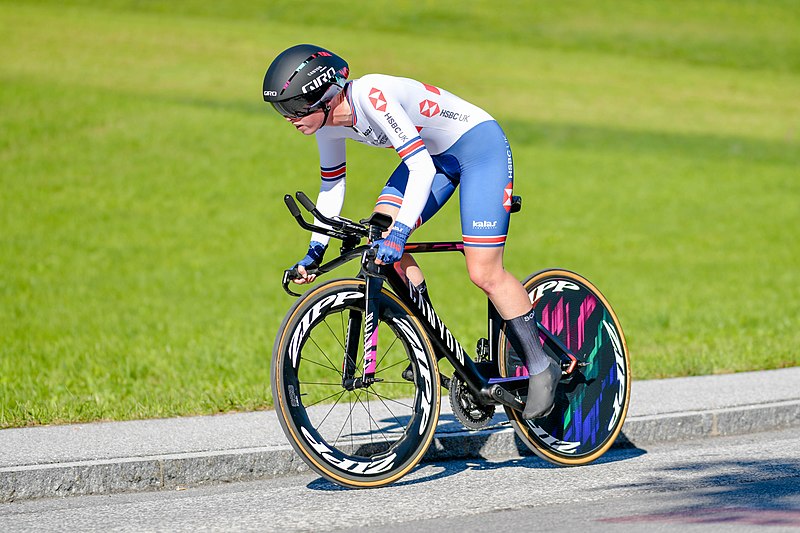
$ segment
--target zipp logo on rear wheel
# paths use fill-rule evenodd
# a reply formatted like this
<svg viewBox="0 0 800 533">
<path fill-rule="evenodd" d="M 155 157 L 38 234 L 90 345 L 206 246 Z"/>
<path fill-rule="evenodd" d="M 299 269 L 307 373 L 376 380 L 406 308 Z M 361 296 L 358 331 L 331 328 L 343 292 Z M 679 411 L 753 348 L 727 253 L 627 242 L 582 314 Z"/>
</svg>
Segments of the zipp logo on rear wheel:
<svg viewBox="0 0 800 533">
<path fill-rule="evenodd" d="M 535 304 L 546 292 L 560 293 L 566 290 L 575 291 L 579 291 L 580 287 L 576 284 L 567 280 L 551 280 L 543 283 L 535 288 L 529 295 L 531 303 Z"/>
</svg>

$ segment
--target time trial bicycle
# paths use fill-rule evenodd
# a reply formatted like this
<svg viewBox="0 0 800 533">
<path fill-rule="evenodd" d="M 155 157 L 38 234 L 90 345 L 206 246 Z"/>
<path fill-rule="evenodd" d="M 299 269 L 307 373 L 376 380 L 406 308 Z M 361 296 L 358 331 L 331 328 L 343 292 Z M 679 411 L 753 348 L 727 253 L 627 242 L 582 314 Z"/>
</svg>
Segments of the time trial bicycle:
<svg viewBox="0 0 800 533">
<path fill-rule="evenodd" d="M 384 486 L 401 478 L 418 464 L 433 440 L 438 421 L 442 388 L 447 388 L 454 415 L 467 429 L 477 430 L 489 424 L 498 405 L 503 407 L 518 437 L 539 457 L 558 465 L 583 465 L 595 460 L 611 447 L 624 423 L 630 399 L 631 381 L 628 352 L 621 326 L 606 298 L 586 278 L 565 269 L 547 269 L 531 275 L 522 282 L 535 310 L 536 326 L 546 354 L 561 364 L 562 373 L 553 410 L 543 418 L 528 420 L 522 418 L 527 392 L 527 373 L 520 355 L 515 353 L 505 336 L 505 323 L 489 301 L 487 337 L 479 339 L 473 360 L 435 311 L 429 299 L 423 296 L 395 265 L 376 265 L 373 243 L 393 223 L 389 216 L 377 213 L 360 222 L 322 215 L 307 196 L 298 191 L 295 198 L 317 220 L 307 223 L 291 195 L 283 197 L 288 208 L 301 227 L 341 241 L 340 256 L 309 272 L 324 275 L 358 258 L 362 267 L 356 277 L 328 281 L 299 296 L 288 285 L 299 276 L 294 268 L 284 272 L 283 289 L 298 299 L 284 318 L 274 343 L 271 370 L 271 384 L 277 417 L 291 445 L 312 470 L 334 483 L 355 488 Z M 462 242 L 407 242 L 404 253 L 464 252 Z M 454 373 L 450 379 L 441 376 L 437 360 L 443 356 L 453 365 Z M 512 213 L 521 209 L 521 198 L 513 197 Z"/>
</svg>

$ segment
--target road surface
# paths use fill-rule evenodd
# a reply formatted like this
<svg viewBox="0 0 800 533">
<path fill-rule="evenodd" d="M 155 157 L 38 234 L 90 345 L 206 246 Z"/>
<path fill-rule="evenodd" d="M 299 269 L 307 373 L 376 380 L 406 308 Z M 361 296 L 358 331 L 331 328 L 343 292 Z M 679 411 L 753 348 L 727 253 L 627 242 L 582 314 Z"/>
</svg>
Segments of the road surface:
<svg viewBox="0 0 800 533">
<path fill-rule="evenodd" d="M 494 530 L 509 527 L 525 530 L 638 531 L 800 531 L 800 429 L 654 445 L 641 449 L 614 449 L 592 465 L 572 468 L 554 467 L 534 457 L 502 461 L 469 460 L 426 464 L 391 487 L 368 490 L 344 490 L 311 474 L 261 481 L 156 492 L 29 501 L 0 505 L 0 531 L 332 531 L 449 531 Z"/>
</svg>

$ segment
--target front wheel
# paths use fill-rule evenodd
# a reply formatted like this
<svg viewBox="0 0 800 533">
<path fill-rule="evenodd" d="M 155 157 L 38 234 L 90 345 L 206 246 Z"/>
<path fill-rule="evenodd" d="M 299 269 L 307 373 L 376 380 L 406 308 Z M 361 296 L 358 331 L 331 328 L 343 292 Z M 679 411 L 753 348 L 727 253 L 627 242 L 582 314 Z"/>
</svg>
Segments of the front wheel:
<svg viewBox="0 0 800 533">
<path fill-rule="evenodd" d="M 542 458 L 556 464 L 567 465 L 581 465 L 593 461 L 610 448 L 622 428 L 629 404 L 631 377 L 628 351 L 621 326 L 609 303 L 596 287 L 583 277 L 571 271 L 553 269 L 534 274 L 522 282 L 533 304 L 537 319 L 577 356 L 582 365 L 577 368 L 569 379 L 561 382 L 557 389 L 554 410 L 542 419 L 524 420 L 519 412 L 507 407 L 506 412 L 518 435 L 532 451 Z M 499 363 L 501 376 L 513 376 L 519 365 L 519 358 L 503 336 L 499 351 Z"/>
<path fill-rule="evenodd" d="M 395 295 L 384 289 L 380 296 L 380 311 L 377 335 L 378 345 L 376 379 L 367 383 L 363 374 L 365 284 L 363 280 L 345 279 L 331 281 L 305 294 L 290 310 L 281 326 L 273 349 L 272 372 L 272 391 L 278 418 L 290 443 L 310 468 L 334 483 L 353 488 L 382 486 L 398 479 L 408 472 L 421 460 L 431 441 L 438 421 L 440 401 L 439 374 L 432 348 L 416 318 Z M 402 377 L 404 369 L 411 367 L 411 380 Z"/>
</svg>

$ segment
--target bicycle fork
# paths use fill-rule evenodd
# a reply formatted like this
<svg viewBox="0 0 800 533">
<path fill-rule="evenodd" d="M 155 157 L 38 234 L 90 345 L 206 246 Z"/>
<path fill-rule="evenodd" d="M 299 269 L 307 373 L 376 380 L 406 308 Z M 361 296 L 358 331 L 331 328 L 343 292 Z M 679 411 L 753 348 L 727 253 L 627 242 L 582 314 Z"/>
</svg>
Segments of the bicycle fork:
<svg viewBox="0 0 800 533">
<path fill-rule="evenodd" d="M 345 389 L 350 390 L 367 387 L 371 384 L 382 380 L 375 377 L 377 367 L 378 333 L 380 311 L 379 302 L 384 279 L 379 272 L 379 268 L 374 263 L 374 250 L 370 250 L 365 254 L 364 268 L 366 276 L 365 314 L 355 310 L 350 311 L 348 319 L 342 377 L 342 385 Z M 355 377 L 357 366 L 359 340 L 362 323 L 364 328 L 363 372 L 361 377 Z"/>
</svg>

